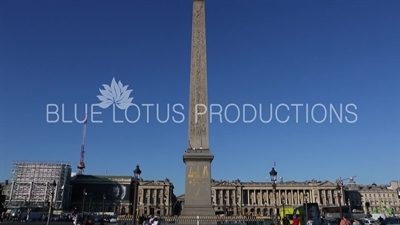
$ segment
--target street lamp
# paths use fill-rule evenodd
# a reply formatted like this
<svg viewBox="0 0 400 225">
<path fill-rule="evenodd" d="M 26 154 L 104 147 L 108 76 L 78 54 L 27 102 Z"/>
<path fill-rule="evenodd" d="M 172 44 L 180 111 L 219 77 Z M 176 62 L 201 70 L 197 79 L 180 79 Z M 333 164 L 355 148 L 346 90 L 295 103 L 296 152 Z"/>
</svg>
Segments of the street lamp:
<svg viewBox="0 0 400 225">
<path fill-rule="evenodd" d="M 352 213 L 351 202 L 349 198 L 348 200 L 349 212 L 348 212 L 350 216 L 351 217 L 352 217 Z"/>
<path fill-rule="evenodd" d="M 304 197 L 304 202 L 306 214 L 305 222 L 304 220 L 305 224 L 306 224 L 309 218 L 308 217 L 308 195 L 306 192 L 303 197 Z"/>
<path fill-rule="evenodd" d="M 281 200 L 281 201 L 283 208 L 283 218 L 286 218 L 285 209 L 285 202 L 286 200 L 283 196 Z"/>
<path fill-rule="evenodd" d="M 269 174 L 270 174 L 270 179 L 272 183 L 273 193 L 274 200 L 275 216 L 275 225 L 279 224 L 278 223 L 277 218 L 277 209 L 276 192 L 276 188 L 277 174 L 278 174 L 276 170 L 273 168 L 275 167 L 273 167 Z"/>
<path fill-rule="evenodd" d="M 106 197 L 104 192 L 103 196 L 102 209 L 102 222 L 104 219 L 104 215 L 105 207 L 105 203 Z"/>
<path fill-rule="evenodd" d="M 87 194 L 86 189 L 83 190 L 83 194 L 82 209 L 82 225 L 84 220 L 84 216 L 85 202 L 86 196 Z"/>
<path fill-rule="evenodd" d="M 163 206 L 164 204 L 164 208 L 163 212 L 164 216 L 166 215 L 166 209 L 167 199 L 166 195 L 164 195 L 163 199 L 164 201 L 164 203 Z"/>
<path fill-rule="evenodd" d="M 51 224 L 50 223 L 51 216 L 52 212 L 52 208 L 54 195 L 54 188 L 55 188 L 57 184 L 56 184 L 55 180 L 52 181 L 54 182 L 50 184 L 52 188 L 51 195 L 50 203 L 49 208 L 47 221 L 47 225 Z"/>
<path fill-rule="evenodd" d="M 133 216 L 132 221 L 132 225 L 136 225 L 137 210 L 138 194 L 138 186 L 139 186 L 141 170 L 140 171 L 139 165 L 137 165 L 135 170 L 133 171 L 134 175 L 133 179 L 134 183 L 134 191 L 133 208 L 132 206 L 133 210 L 132 214 Z"/>
<path fill-rule="evenodd" d="M 366 202 L 365 205 L 367 212 L 368 217 L 370 213 L 369 210 L 370 206 L 370 202 Z"/>
<path fill-rule="evenodd" d="M 400 200 L 400 187 L 397 187 L 396 191 L 397 190 L 398 197 Z"/>
<path fill-rule="evenodd" d="M 341 187 L 339 184 L 340 183 L 337 183 L 336 190 L 337 190 L 338 200 L 340 213 L 340 217 L 343 218 L 342 205 L 341 200 L 342 196 Z"/>
</svg>

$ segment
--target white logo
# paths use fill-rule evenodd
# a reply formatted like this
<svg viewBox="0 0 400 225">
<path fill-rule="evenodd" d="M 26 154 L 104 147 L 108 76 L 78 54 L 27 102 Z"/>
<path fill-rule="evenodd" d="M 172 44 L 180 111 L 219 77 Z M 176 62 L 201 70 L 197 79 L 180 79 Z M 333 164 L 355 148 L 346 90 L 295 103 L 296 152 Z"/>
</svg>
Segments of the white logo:
<svg viewBox="0 0 400 225">
<path fill-rule="evenodd" d="M 130 97 L 132 90 L 127 90 L 127 89 L 129 85 L 123 86 L 122 82 L 120 81 L 117 83 L 114 78 L 113 78 L 110 86 L 105 84 L 103 84 L 104 90 L 100 89 L 99 90 L 102 95 L 97 95 L 97 98 L 102 102 L 97 105 L 100 107 L 104 109 L 108 108 L 112 104 L 116 105 L 119 109 L 124 110 L 133 105 L 132 101 L 134 97 Z"/>
<path fill-rule="evenodd" d="M 99 89 L 101 95 L 96 96 L 102 102 L 95 104 L 85 104 L 78 107 L 78 104 L 68 107 L 64 104 L 47 104 L 46 109 L 46 119 L 48 123 L 56 123 L 60 120 L 64 123 L 73 123 L 74 120 L 79 123 L 86 123 L 86 117 L 83 121 L 78 119 L 84 110 L 86 116 L 88 113 L 91 123 L 103 123 L 103 120 L 95 120 L 94 117 L 102 117 L 102 111 L 97 111 L 99 108 L 106 109 L 112 105 L 112 121 L 115 123 L 137 123 L 144 115 L 147 123 L 150 123 L 150 115 L 155 115 L 157 123 L 166 123 L 171 120 L 175 123 L 181 123 L 185 121 L 184 111 L 184 105 L 180 103 L 171 104 L 167 103 L 165 107 L 157 103 L 132 103 L 133 97 L 129 97 L 133 89 L 128 90 L 128 85 L 123 85 L 121 81 L 116 82 L 114 77 L 109 85 L 103 84 L 104 89 Z M 298 124 L 300 116 L 304 116 L 303 122 L 309 123 L 309 117 L 316 123 L 320 124 L 329 121 L 331 124 L 336 116 L 339 123 L 355 123 L 359 117 L 354 111 L 358 109 L 355 104 L 351 103 L 344 105 L 342 103 L 334 105 L 332 104 L 327 105 L 319 103 L 313 105 L 296 103 L 292 104 L 281 103 L 277 105 L 269 104 L 269 108 L 261 103 L 257 105 L 249 104 L 238 105 L 231 103 L 227 105 L 215 104 L 206 105 L 197 103 L 194 107 L 194 117 L 196 124 L 200 116 L 209 116 L 209 122 L 213 124 L 213 119 L 219 121 L 219 123 L 236 123 L 241 120 L 244 123 L 252 123 L 257 120 L 262 123 L 267 124 L 271 122 L 285 123 L 289 122 L 293 117 Z M 70 112 L 66 115 L 66 108 Z M 117 121 L 117 117 L 124 118 Z M 117 106 L 121 111 L 116 110 Z M 344 112 L 351 115 L 344 115 Z M 150 112 L 155 109 L 155 113 Z"/>
</svg>

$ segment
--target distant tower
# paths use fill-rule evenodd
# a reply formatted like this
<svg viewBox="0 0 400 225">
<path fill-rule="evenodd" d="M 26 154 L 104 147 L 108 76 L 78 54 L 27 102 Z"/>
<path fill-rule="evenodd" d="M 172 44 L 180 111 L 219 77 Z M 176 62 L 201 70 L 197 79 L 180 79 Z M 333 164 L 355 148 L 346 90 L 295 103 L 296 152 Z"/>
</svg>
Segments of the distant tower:
<svg viewBox="0 0 400 225">
<path fill-rule="evenodd" d="M 84 161 L 85 145 L 86 128 L 87 124 L 87 114 L 85 114 L 84 126 L 83 131 L 83 137 L 81 147 L 80 158 L 80 162 L 78 166 L 77 165 L 78 170 L 78 174 L 83 174 L 84 169 L 86 168 L 85 165 Z"/>
</svg>

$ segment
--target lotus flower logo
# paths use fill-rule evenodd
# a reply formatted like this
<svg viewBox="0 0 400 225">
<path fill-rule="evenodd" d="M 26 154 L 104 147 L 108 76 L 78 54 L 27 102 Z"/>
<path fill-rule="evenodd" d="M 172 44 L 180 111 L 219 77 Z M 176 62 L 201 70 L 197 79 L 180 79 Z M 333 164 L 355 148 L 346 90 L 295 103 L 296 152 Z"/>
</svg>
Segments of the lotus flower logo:
<svg viewBox="0 0 400 225">
<path fill-rule="evenodd" d="M 132 101 L 134 97 L 130 97 L 132 90 L 126 90 L 128 89 L 128 85 L 124 86 L 123 85 L 120 80 L 117 84 L 114 77 L 113 79 L 110 86 L 105 84 L 103 84 L 104 90 L 100 89 L 99 90 L 101 94 L 102 95 L 97 95 L 97 98 L 102 102 L 97 105 L 100 107 L 104 109 L 108 108 L 112 104 L 116 105 L 119 109 L 124 110 L 128 108 L 129 106 L 133 105 Z"/>
</svg>

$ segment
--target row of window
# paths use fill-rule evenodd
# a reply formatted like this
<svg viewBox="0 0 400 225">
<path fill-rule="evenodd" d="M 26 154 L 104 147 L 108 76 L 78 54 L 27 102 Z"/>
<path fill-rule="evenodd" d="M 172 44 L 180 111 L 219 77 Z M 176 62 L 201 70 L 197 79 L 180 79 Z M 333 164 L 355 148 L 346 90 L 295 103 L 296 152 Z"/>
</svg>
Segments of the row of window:
<svg viewBox="0 0 400 225">
<path fill-rule="evenodd" d="M 364 197 L 394 197 L 392 198 L 396 197 L 396 194 L 395 194 L 389 193 L 391 194 L 385 193 L 380 194 L 382 193 L 375 194 L 375 193 L 373 194 L 363 194 Z"/>
</svg>

